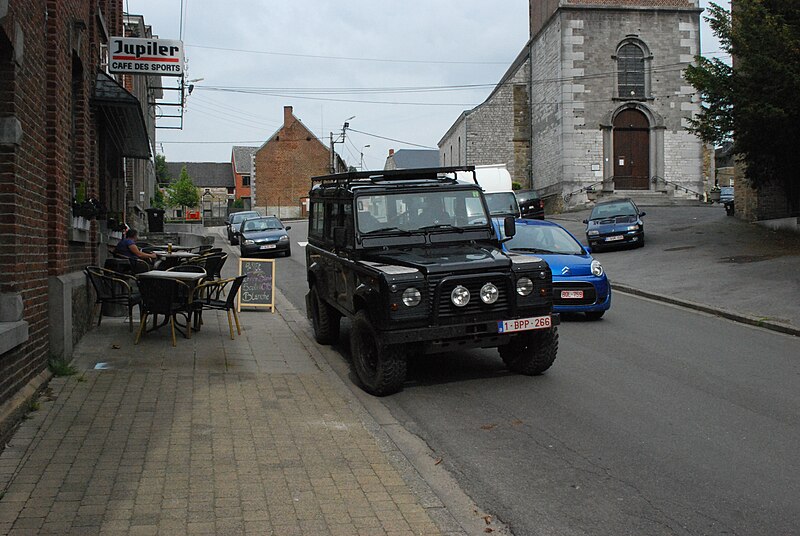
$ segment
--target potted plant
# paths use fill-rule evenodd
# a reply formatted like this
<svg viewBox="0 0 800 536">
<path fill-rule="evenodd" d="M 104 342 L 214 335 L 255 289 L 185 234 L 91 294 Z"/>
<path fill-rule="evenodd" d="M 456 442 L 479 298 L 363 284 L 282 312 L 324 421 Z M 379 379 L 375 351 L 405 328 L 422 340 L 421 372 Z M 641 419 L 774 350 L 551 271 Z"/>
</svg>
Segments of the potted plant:
<svg viewBox="0 0 800 536">
<path fill-rule="evenodd" d="M 719 202 L 721 193 L 721 188 L 715 185 L 716 186 L 712 187 L 708 194 L 708 198 L 711 203 L 715 202 Z"/>
</svg>

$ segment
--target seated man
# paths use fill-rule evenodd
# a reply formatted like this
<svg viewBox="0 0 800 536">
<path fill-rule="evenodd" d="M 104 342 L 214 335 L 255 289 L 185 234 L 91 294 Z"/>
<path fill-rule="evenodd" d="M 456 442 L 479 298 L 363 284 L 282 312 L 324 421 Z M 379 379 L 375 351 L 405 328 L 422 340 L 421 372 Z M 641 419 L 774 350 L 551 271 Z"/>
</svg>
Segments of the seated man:
<svg viewBox="0 0 800 536">
<path fill-rule="evenodd" d="M 138 233 L 136 230 L 131 228 L 126 232 L 125 237 L 118 242 L 113 252 L 117 256 L 128 258 L 130 261 L 133 273 L 140 273 L 149 269 L 157 257 L 155 253 L 147 253 L 140 250 L 136 244 L 136 240 Z M 136 260 L 141 259 L 146 263 L 146 267 Z"/>
</svg>

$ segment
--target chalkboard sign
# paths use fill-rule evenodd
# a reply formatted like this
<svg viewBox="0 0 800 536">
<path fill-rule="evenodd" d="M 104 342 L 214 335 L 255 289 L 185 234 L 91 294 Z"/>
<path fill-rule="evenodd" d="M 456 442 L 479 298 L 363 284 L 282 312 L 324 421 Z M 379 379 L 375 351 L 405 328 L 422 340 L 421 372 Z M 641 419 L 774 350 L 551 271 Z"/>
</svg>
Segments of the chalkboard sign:
<svg viewBox="0 0 800 536">
<path fill-rule="evenodd" d="M 241 311 L 241 307 L 267 307 L 275 313 L 274 300 L 275 261 L 270 259 L 239 258 L 239 275 L 247 274 L 239 290 L 237 311 Z"/>
</svg>

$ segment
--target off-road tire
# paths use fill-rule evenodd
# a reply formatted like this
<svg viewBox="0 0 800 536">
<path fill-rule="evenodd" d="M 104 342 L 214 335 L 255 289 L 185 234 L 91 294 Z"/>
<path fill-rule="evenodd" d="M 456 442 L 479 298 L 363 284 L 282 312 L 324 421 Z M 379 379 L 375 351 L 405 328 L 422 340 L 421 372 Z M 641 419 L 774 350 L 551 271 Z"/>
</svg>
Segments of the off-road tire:
<svg viewBox="0 0 800 536">
<path fill-rule="evenodd" d="M 377 396 L 386 396 L 397 392 L 401 390 L 406 377 L 407 369 L 407 355 L 400 345 L 382 345 L 372 324 L 364 311 L 360 311 L 353 317 L 350 333 L 350 344 L 353 366 L 363 389 L 370 394 Z"/>
<path fill-rule="evenodd" d="M 605 311 L 591 311 L 585 313 L 587 319 L 591 321 L 596 321 L 601 319 L 604 315 Z"/>
<path fill-rule="evenodd" d="M 536 331 L 515 337 L 509 344 L 497 348 L 501 357 L 510 371 L 525 375 L 538 375 L 550 368 L 556 358 L 558 346 L 558 332 L 556 326 L 546 330 Z"/>
<path fill-rule="evenodd" d="M 332 344 L 338 341 L 340 332 L 340 315 L 328 304 L 321 300 L 315 287 L 312 287 L 309 292 L 309 301 L 311 309 L 311 317 L 315 340 L 321 344 Z"/>
</svg>

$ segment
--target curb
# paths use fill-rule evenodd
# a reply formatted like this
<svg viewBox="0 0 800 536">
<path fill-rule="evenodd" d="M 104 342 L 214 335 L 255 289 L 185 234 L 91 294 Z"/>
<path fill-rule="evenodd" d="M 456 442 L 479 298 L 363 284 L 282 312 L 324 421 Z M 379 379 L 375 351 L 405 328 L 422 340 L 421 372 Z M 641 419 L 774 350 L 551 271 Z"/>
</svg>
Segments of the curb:
<svg viewBox="0 0 800 536">
<path fill-rule="evenodd" d="M 613 290 L 654 300 L 695 310 L 751 326 L 758 327 L 794 336 L 800 337 L 800 328 L 784 323 L 725 310 L 694 302 L 638 289 L 624 284 L 614 283 L 612 286 Z"/>
</svg>

